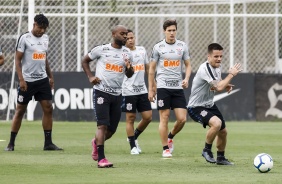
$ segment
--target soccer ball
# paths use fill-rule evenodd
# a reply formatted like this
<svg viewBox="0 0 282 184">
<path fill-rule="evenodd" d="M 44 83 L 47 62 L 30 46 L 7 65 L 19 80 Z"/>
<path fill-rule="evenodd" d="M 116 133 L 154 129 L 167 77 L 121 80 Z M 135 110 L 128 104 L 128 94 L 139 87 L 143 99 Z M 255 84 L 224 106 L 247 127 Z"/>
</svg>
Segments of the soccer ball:
<svg viewBox="0 0 282 184">
<path fill-rule="evenodd" d="M 254 166 L 259 172 L 264 173 L 268 172 L 272 169 L 273 165 L 273 160 L 271 156 L 269 154 L 265 153 L 261 153 L 257 155 L 254 159 Z"/>
</svg>

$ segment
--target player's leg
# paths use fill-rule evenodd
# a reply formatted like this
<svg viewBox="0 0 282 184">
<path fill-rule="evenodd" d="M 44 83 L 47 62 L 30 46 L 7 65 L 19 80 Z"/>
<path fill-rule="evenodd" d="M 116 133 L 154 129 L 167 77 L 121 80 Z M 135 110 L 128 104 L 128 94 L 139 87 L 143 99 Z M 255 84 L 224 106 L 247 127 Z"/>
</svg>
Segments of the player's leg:
<svg viewBox="0 0 282 184">
<path fill-rule="evenodd" d="M 170 113 L 171 97 L 169 90 L 162 88 L 158 88 L 157 91 L 157 108 L 159 111 L 160 122 L 159 125 L 159 131 L 161 142 L 163 147 L 163 151 L 162 155 L 165 159 L 166 158 L 172 157 L 171 153 L 170 153 L 168 145 L 168 125 Z"/>
<path fill-rule="evenodd" d="M 17 103 L 16 110 L 16 111 L 12 121 L 11 129 L 10 140 L 8 146 L 4 149 L 7 151 L 14 151 L 15 141 L 16 137 L 21 126 L 22 120 L 27 108 L 27 106 L 32 97 L 36 91 L 35 92 L 34 86 L 34 82 L 26 82 L 27 86 L 27 91 L 22 91 L 18 85 Z"/>
<path fill-rule="evenodd" d="M 10 140 L 8 146 L 4 149 L 7 151 L 14 151 L 15 141 L 16 137 L 21 126 L 22 120 L 27 108 L 27 104 L 17 104 L 15 114 L 12 121 L 11 129 Z"/>
<path fill-rule="evenodd" d="M 108 162 L 108 161 L 105 157 L 104 147 L 105 143 L 105 139 L 111 137 L 111 134 L 107 134 L 108 127 L 110 126 L 110 107 L 111 101 L 110 94 L 108 94 L 98 90 L 93 90 L 93 105 L 97 123 L 97 129 L 94 137 L 91 142 L 92 142 L 92 156 L 93 160 L 98 161 L 97 165 L 99 168 L 108 167 L 112 167 L 113 165 L 112 163 Z"/>
<path fill-rule="evenodd" d="M 174 148 L 173 139 L 176 134 L 181 131 L 185 124 L 187 117 L 186 101 L 185 97 L 184 92 L 183 90 L 171 90 L 172 95 L 171 100 L 171 106 L 174 111 L 176 118 L 176 120 L 172 129 L 169 133 L 168 136 L 168 145 L 171 153 L 173 152 Z"/>
<path fill-rule="evenodd" d="M 43 150 L 48 151 L 59 150 L 63 150 L 63 149 L 56 146 L 52 141 L 52 135 L 53 119 L 52 114 L 53 116 L 52 98 L 52 94 L 50 85 L 48 77 L 34 82 L 34 84 L 33 88 L 37 90 L 34 94 L 34 97 L 37 102 L 38 100 L 40 104 L 43 112 L 42 121 L 42 125 L 44 132 L 44 138 L 45 138 Z"/>
<path fill-rule="evenodd" d="M 45 140 L 44 142 L 44 146 L 43 150 L 47 151 L 56 150 L 63 150 L 63 149 L 58 147 L 53 143 L 52 138 L 53 119 L 52 115 L 53 111 L 52 102 L 51 100 L 41 100 L 40 102 L 42 109 L 43 113 L 42 118 L 42 125 L 44 132 L 44 136 Z"/>
<path fill-rule="evenodd" d="M 139 154 L 139 150 L 138 152 L 135 142 L 134 131 L 134 122 L 136 118 L 136 110 L 137 96 L 133 95 L 131 96 L 123 96 L 122 105 L 122 111 L 126 113 L 126 127 L 127 139 L 129 143 L 130 147 L 130 154 L 135 155 Z"/>
<path fill-rule="evenodd" d="M 151 121 L 152 119 L 152 110 L 150 101 L 148 99 L 148 94 L 146 93 L 147 94 L 138 95 L 137 109 L 140 113 L 142 118 L 141 119 L 136 128 L 134 132 L 135 139 L 135 143 L 138 150 L 141 154 L 142 151 L 138 141 L 138 138 L 147 127 Z"/>
</svg>

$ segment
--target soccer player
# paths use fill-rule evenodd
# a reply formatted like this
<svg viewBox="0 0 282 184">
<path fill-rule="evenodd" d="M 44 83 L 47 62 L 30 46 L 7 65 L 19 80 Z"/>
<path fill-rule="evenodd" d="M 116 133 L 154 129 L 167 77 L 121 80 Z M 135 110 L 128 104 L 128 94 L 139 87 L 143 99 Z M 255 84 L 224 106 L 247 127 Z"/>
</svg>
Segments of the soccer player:
<svg viewBox="0 0 282 184">
<path fill-rule="evenodd" d="M 0 47 L 0 66 L 4 64 L 4 54 L 3 56 L 1 45 Z"/>
<path fill-rule="evenodd" d="M 98 168 L 111 167 L 114 165 L 105 158 L 104 147 L 105 140 L 109 139 L 116 131 L 121 117 L 122 85 L 125 74 L 129 79 L 134 74 L 134 70 L 131 65 L 132 55 L 129 49 L 124 46 L 126 42 L 128 32 L 126 26 L 118 25 L 111 29 L 113 42 L 111 43 L 105 44 L 94 47 L 82 60 L 82 66 L 87 76 L 90 83 L 94 85 L 93 96 L 93 104 L 97 122 L 97 130 L 94 138 L 92 141 L 92 156 L 93 160 L 98 161 Z M 95 77 L 92 73 L 88 64 L 94 60 L 96 61 L 96 68 Z"/>
<path fill-rule="evenodd" d="M 133 156 L 141 153 L 141 149 L 138 143 L 137 137 L 144 131 L 152 119 L 152 110 L 150 102 L 148 99 L 148 93 L 144 78 L 145 74 L 145 70 L 148 74 L 149 67 L 149 63 L 146 51 L 144 47 L 135 45 L 135 38 L 134 34 L 132 30 L 128 30 L 127 38 L 126 47 L 130 49 L 133 56 L 132 64 L 134 69 L 134 75 L 130 78 L 125 77 L 122 87 L 122 94 L 123 98 L 122 105 L 122 111 L 126 113 L 126 130 L 131 150 L 130 152 Z M 134 131 L 134 122 L 136 118 L 136 108 L 140 114 L 141 113 L 142 118 L 138 125 Z"/>
<path fill-rule="evenodd" d="M 187 44 L 182 41 L 176 39 L 177 25 L 176 20 L 166 20 L 163 25 L 164 35 L 165 33 L 165 39 L 157 43 L 153 48 L 153 49 L 150 61 L 149 78 L 149 88 L 148 97 L 151 102 L 153 102 L 155 98 L 154 86 L 155 71 L 157 67 L 156 79 L 157 83 L 157 108 L 159 111 L 160 120 L 159 129 L 160 136 L 163 148 L 162 157 L 167 158 L 172 157 L 172 153 L 174 149 L 173 143 L 173 139 L 176 134 L 181 131 L 186 121 L 187 112 L 186 105 L 186 101 L 183 88 L 187 88 L 189 79 L 191 74 L 191 69 L 190 58 Z M 173 129 L 168 133 L 168 124 L 170 113 L 170 109 L 174 110 L 175 115 L 176 119 Z M 183 63 L 185 66 L 185 79 L 182 78 L 182 71 Z"/>
<path fill-rule="evenodd" d="M 189 99 L 188 108 L 188 112 L 190 116 L 193 120 L 202 124 L 205 129 L 207 125 L 211 128 L 207 131 L 206 137 L 205 146 L 202 152 L 202 156 L 207 160 L 205 161 L 212 163 L 216 163 L 219 165 L 233 165 L 233 163 L 229 161 L 225 157 L 225 151 L 227 140 L 227 130 L 224 118 L 219 110 L 213 100 L 215 92 L 219 92 L 225 90 L 229 93 L 231 92 L 234 85 L 230 84 L 230 82 L 241 70 L 242 72 L 241 65 L 237 63 L 229 69 L 229 73 L 226 78 L 222 80 L 221 75 L 221 65 L 223 54 L 223 47 L 217 43 L 211 43 L 208 47 L 207 61 L 201 64 L 193 80 L 192 85 L 191 94 Z M 212 145 L 216 137 L 217 137 L 216 145 L 217 149 L 217 160 L 214 159 L 212 151 Z"/>
<path fill-rule="evenodd" d="M 53 110 L 52 103 L 52 95 L 51 90 L 54 86 L 54 80 L 48 61 L 47 57 L 47 53 L 49 41 L 49 37 L 45 33 L 48 27 L 49 23 L 48 19 L 42 14 L 37 14 L 34 19 L 33 29 L 29 32 L 25 33 L 19 37 L 16 47 L 15 60 L 16 71 L 19 79 L 19 85 L 18 90 L 16 111 L 12 121 L 11 130 L 10 141 L 5 151 L 14 151 L 16 137 L 21 126 L 22 120 L 26 110 L 29 102 L 34 95 L 35 100 L 39 102 L 41 106 L 43 111 L 42 124 L 44 132 L 45 141 L 44 145 L 43 150 L 62 150 L 62 148 L 57 147 L 52 141 L 52 129 L 53 121 L 52 114 Z"/>
</svg>

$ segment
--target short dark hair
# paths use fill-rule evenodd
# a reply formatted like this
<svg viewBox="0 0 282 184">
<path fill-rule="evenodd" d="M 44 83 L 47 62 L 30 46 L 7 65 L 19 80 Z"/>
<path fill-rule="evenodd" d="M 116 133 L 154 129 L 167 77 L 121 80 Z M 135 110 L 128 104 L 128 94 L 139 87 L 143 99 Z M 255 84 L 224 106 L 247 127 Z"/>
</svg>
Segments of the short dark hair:
<svg viewBox="0 0 282 184">
<path fill-rule="evenodd" d="M 134 32 L 130 29 L 127 29 L 128 33 L 132 32 L 132 33 Z"/>
<path fill-rule="evenodd" d="M 176 31 L 177 29 L 177 24 L 176 20 L 169 19 L 165 21 L 163 25 L 163 30 L 165 31 L 167 27 L 174 25 L 176 26 Z"/>
<path fill-rule="evenodd" d="M 211 43 L 208 47 L 208 52 L 209 54 L 213 52 L 213 50 L 223 50 L 223 48 L 220 44 L 216 43 Z"/>
<path fill-rule="evenodd" d="M 49 25 L 49 22 L 47 18 L 47 16 L 46 18 L 43 14 L 39 14 L 34 17 L 34 22 L 35 22 L 40 26 L 46 27 L 46 29 Z"/>
</svg>

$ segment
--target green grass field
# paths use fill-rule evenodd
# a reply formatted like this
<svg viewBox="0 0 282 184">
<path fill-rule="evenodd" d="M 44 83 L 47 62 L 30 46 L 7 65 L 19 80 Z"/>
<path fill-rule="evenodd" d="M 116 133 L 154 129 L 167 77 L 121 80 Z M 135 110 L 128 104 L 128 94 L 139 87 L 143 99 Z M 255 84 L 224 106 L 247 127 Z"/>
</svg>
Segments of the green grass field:
<svg viewBox="0 0 282 184">
<path fill-rule="evenodd" d="M 248 184 L 269 183 L 277 184 L 282 182 L 281 178 L 282 170 L 282 156 L 281 129 L 282 123 L 260 122 L 228 122 L 229 138 L 226 153 L 227 158 L 235 163 L 235 166 L 220 166 L 207 163 L 201 155 L 204 144 L 206 130 L 202 128 L 199 124 L 192 122 L 187 123 L 184 128 L 174 139 L 175 144 L 175 148 L 172 159 L 161 159 L 162 148 L 159 137 L 158 130 L 158 123 L 151 123 L 148 128 L 139 138 L 139 142 L 143 152 L 139 155 L 129 155 L 129 145 L 126 141 L 125 123 L 120 123 L 117 133 L 110 140 L 106 142 L 106 156 L 110 161 L 114 163 L 114 168 L 98 169 L 97 164 L 91 157 L 91 140 L 96 130 L 96 123 L 68 122 L 55 122 L 53 132 L 53 140 L 55 144 L 64 148 L 64 152 L 46 152 L 42 151 L 43 145 L 43 134 L 41 122 L 24 122 L 20 131 L 17 137 L 15 151 L 11 152 L 0 151 L 0 184 L 7 184 L 16 183 L 27 184 L 32 183 L 41 184 L 102 183 L 188 183 L 194 184 L 223 183 L 233 184 L 244 183 Z M 259 173 L 253 166 L 253 160 L 256 154 L 266 152 L 272 156 L 274 161 L 274 168 L 268 173 Z M 0 139 L 5 141 L 0 141 L 0 147 L 2 151 L 8 143 L 10 132 L 10 123 L 2 123 L 0 125 Z M 215 153 L 215 144 L 212 149 Z M 168 127 L 172 127 L 172 122 Z"/>
</svg>

